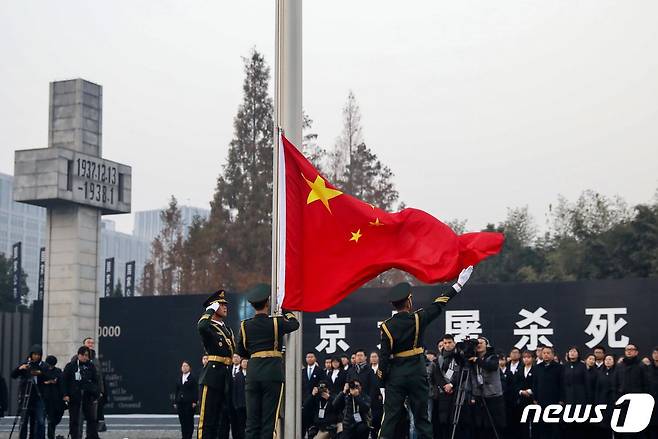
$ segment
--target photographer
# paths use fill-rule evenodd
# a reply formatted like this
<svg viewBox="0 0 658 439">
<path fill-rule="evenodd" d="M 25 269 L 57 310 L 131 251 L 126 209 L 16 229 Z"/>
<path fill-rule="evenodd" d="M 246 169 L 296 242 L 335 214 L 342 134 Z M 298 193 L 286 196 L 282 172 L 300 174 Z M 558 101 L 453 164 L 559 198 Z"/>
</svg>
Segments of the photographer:
<svg viewBox="0 0 658 439">
<path fill-rule="evenodd" d="M 475 356 L 468 358 L 468 364 L 471 369 L 470 377 L 471 403 L 474 417 L 473 422 L 475 437 L 488 439 L 499 436 L 506 425 L 505 404 L 499 367 L 498 358 L 486 337 L 478 337 L 475 352 Z"/>
<path fill-rule="evenodd" d="M 445 334 L 442 338 L 442 348 L 437 357 L 437 366 L 434 371 L 432 379 L 432 384 L 436 387 L 437 393 L 437 398 L 435 404 L 433 423 L 435 437 L 450 437 L 454 410 L 455 398 L 460 385 L 461 367 L 462 362 L 455 350 L 456 346 L 454 338 L 451 334 Z"/>
<path fill-rule="evenodd" d="M 46 368 L 44 375 L 44 385 L 43 396 L 47 417 L 47 435 L 48 439 L 55 439 L 55 433 L 57 425 L 61 422 L 66 406 L 63 400 L 63 393 L 62 370 L 56 366 L 57 360 L 56 356 L 48 355 L 45 360 Z"/>
<path fill-rule="evenodd" d="M 66 365 L 63 372 L 64 394 L 64 400 L 69 404 L 69 432 L 71 439 L 81 439 L 83 416 L 87 423 L 86 439 L 98 439 L 97 424 L 96 402 L 99 392 L 98 374 L 95 367 L 90 360 L 91 353 L 89 347 L 83 346 L 78 349 L 76 358 Z"/>
<path fill-rule="evenodd" d="M 337 395 L 333 402 L 334 409 L 338 412 L 342 412 L 343 421 L 342 422 L 342 434 L 341 439 L 367 439 L 370 434 L 370 400 L 368 396 L 362 393 L 361 385 L 358 380 L 353 380 L 345 384 L 343 392 Z"/>
<path fill-rule="evenodd" d="M 312 423 L 308 431 L 308 439 L 314 438 L 319 439 L 335 438 L 337 434 L 337 424 L 338 418 L 337 413 L 332 404 L 332 397 L 330 389 L 326 381 L 321 381 L 318 386 L 313 388 L 310 397 L 309 395 L 303 405 L 303 411 L 308 414 L 309 419 L 312 419 Z"/>
<path fill-rule="evenodd" d="M 12 379 L 21 379 L 19 390 L 21 396 L 20 405 L 24 403 L 27 397 L 27 410 L 24 414 L 20 428 L 20 439 L 25 439 L 27 436 L 27 426 L 30 425 L 30 438 L 39 439 L 45 438 L 45 425 L 46 415 L 44 402 L 42 397 L 43 393 L 43 389 L 45 365 L 42 361 L 42 349 L 40 345 L 33 345 L 30 350 L 27 360 L 16 368 L 11 374 Z"/>
</svg>

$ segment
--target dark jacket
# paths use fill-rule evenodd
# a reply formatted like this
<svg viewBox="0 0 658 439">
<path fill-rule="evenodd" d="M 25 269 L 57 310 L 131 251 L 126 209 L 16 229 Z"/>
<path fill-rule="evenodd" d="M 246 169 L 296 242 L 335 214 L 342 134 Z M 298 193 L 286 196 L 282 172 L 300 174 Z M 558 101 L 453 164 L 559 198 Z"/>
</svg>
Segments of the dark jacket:
<svg viewBox="0 0 658 439">
<path fill-rule="evenodd" d="M 301 372 L 302 378 L 302 394 L 304 398 L 312 393 L 313 388 L 318 386 L 320 381 L 326 381 L 326 375 L 324 370 L 320 368 L 318 364 L 315 364 L 311 374 L 310 380 L 308 374 L 308 367 L 304 367 Z"/>
<path fill-rule="evenodd" d="M 640 360 L 639 356 L 632 358 L 624 358 L 622 362 L 617 365 L 616 382 L 616 396 L 619 397 L 628 393 L 645 393 L 648 391 L 647 372 L 646 367 Z"/>
<path fill-rule="evenodd" d="M 182 383 L 182 375 L 178 378 L 177 383 L 175 389 L 175 404 L 179 405 L 197 403 L 198 401 L 198 382 L 194 376 L 190 373 L 185 382 L 186 383 Z"/>
<path fill-rule="evenodd" d="M 342 413 L 343 432 L 348 432 L 357 426 L 358 423 L 355 420 L 354 414 L 359 413 L 362 422 L 370 427 L 371 422 L 370 409 L 370 399 L 367 395 L 363 394 L 353 398 L 349 393 L 340 392 L 333 400 L 333 405 L 336 412 Z"/>
<path fill-rule="evenodd" d="M 655 401 L 658 401 L 658 366 L 653 361 L 652 364 L 647 367 L 648 387 L 648 391 L 653 397 Z M 650 425 L 658 425 L 658 408 L 654 408 L 652 415 L 651 421 Z"/>
<path fill-rule="evenodd" d="M 335 395 L 343 391 L 344 386 L 346 382 L 348 372 L 341 367 L 337 370 L 339 371 L 336 377 L 335 381 L 332 380 L 333 372 L 329 373 L 326 377 L 327 384 L 329 388 L 332 395 Z"/>
<path fill-rule="evenodd" d="M 65 409 L 65 404 L 63 400 L 64 395 L 63 372 L 62 370 L 56 367 L 48 368 L 44 373 L 44 378 L 43 395 L 46 411 L 50 420 L 55 419 L 61 419 Z"/>
<path fill-rule="evenodd" d="M 46 368 L 46 363 L 42 361 L 37 363 L 29 361 L 24 362 L 26 363 L 22 363 L 13 370 L 11 374 L 11 379 L 20 379 L 19 392 L 21 395 L 25 390 L 27 383 L 31 378 L 34 383 L 35 376 L 37 387 L 33 388 L 30 397 L 30 407 L 36 399 L 37 389 L 42 395 L 43 389 L 44 375 Z M 19 369 L 23 364 L 27 364 L 28 368 L 23 370 Z"/>
<path fill-rule="evenodd" d="M 246 389 L 245 385 L 246 381 L 246 376 L 241 370 L 232 377 L 232 389 L 231 387 L 232 407 L 235 409 L 241 409 L 246 408 Z"/>
<path fill-rule="evenodd" d="M 8 390 L 6 382 L 2 376 L 0 376 L 0 418 L 4 417 L 4 413 L 8 410 Z"/>
<path fill-rule="evenodd" d="M 604 365 L 601 369 L 596 369 L 596 379 L 594 387 L 594 393 L 593 404 L 614 404 L 615 400 L 615 391 L 616 371 L 615 366 L 608 370 Z"/>
<path fill-rule="evenodd" d="M 514 392 L 517 399 L 517 405 L 522 408 L 533 403 L 534 398 L 536 371 L 537 366 L 533 364 L 526 376 L 525 365 L 520 365 L 514 377 L 513 382 Z M 528 397 L 521 395 L 521 391 L 525 391 L 531 391 L 531 395 Z"/>
<path fill-rule="evenodd" d="M 81 401 L 82 392 L 85 392 L 85 398 L 90 398 L 94 399 L 98 397 L 99 391 L 98 375 L 95 367 L 91 361 L 85 363 L 81 363 L 77 359 L 67 364 L 63 372 L 63 386 L 64 396 L 76 401 Z M 80 380 L 76 379 L 76 372 L 80 371 Z"/>
<path fill-rule="evenodd" d="M 379 401 L 378 397 L 380 394 L 379 383 L 380 383 L 372 369 L 369 365 L 366 364 L 362 365 L 356 365 L 349 370 L 347 374 L 347 382 L 354 380 L 358 380 L 361 385 L 362 393 L 363 394 L 368 396 L 371 404 L 375 400 Z"/>
<path fill-rule="evenodd" d="M 493 350 L 493 348 L 488 348 L 482 357 L 478 357 L 472 369 L 470 377 L 470 387 L 472 395 L 478 397 L 481 395 L 488 398 L 503 396 L 502 384 L 499 369 L 498 356 Z M 482 375 L 482 386 L 478 382 L 478 375 Z"/>
<path fill-rule="evenodd" d="M 562 372 L 563 366 L 555 361 L 550 362 L 543 362 L 535 367 L 535 379 L 533 392 L 535 400 L 543 407 L 552 404 L 556 404 L 560 402 L 561 398 L 561 388 Z"/>
<path fill-rule="evenodd" d="M 563 366 L 562 379 L 561 401 L 570 404 L 585 404 L 589 401 L 587 387 L 587 368 L 584 363 L 579 361 L 571 362 L 571 361 Z"/>
<path fill-rule="evenodd" d="M 315 396 L 309 395 L 304 402 L 303 407 L 303 411 L 308 414 L 309 418 L 313 419 L 313 425 L 317 427 L 320 430 L 327 430 L 327 427 L 334 425 L 338 422 L 338 412 L 334 406 L 333 402 L 334 398 L 331 396 L 325 400 L 319 393 Z M 324 417 L 320 419 L 321 410 L 322 408 Z"/>
</svg>

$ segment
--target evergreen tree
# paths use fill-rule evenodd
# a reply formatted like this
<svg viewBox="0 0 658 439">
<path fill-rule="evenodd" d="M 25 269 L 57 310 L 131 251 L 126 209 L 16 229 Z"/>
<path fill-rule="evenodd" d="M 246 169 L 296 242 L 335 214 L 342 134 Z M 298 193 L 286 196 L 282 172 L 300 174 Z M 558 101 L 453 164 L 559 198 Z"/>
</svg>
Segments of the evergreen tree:
<svg viewBox="0 0 658 439">
<path fill-rule="evenodd" d="M 123 289 L 121 281 L 121 279 L 118 279 L 116 284 L 113 290 L 111 297 L 122 297 L 124 296 Z"/>
<path fill-rule="evenodd" d="M 217 261 L 217 270 L 212 277 L 226 286 L 241 288 L 258 281 L 269 281 L 271 272 L 272 174 L 273 107 L 272 100 L 268 94 L 270 70 L 261 54 L 254 49 L 249 57 L 244 60 L 246 77 L 243 86 L 243 101 L 234 120 L 234 137 L 229 146 L 228 157 L 222 173 L 219 177 L 211 209 L 208 227 L 213 231 L 213 256 Z"/>
<path fill-rule="evenodd" d="M 152 243 L 151 258 L 147 263 L 153 263 L 153 294 L 157 293 L 163 295 L 176 294 L 180 292 L 180 280 L 183 243 L 183 227 L 181 215 L 176 198 L 172 194 L 168 207 L 160 212 L 160 218 L 163 224 L 162 229 Z M 143 290 L 143 294 L 147 295 L 150 293 Z"/>
<path fill-rule="evenodd" d="M 4 253 L 0 253 L 0 310 L 7 311 L 14 311 L 17 305 L 23 304 L 23 301 L 29 292 L 29 288 L 27 285 L 27 275 L 22 269 L 21 278 L 21 294 L 22 296 L 20 302 L 17 302 L 13 294 L 13 270 L 11 258 L 6 257 Z"/>
</svg>

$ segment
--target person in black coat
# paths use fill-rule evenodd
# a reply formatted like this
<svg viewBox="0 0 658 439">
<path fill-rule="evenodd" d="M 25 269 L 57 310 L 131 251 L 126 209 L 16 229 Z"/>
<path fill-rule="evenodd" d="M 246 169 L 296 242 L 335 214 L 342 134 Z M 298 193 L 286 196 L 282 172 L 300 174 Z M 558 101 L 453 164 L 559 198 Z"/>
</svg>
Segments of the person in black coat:
<svg viewBox="0 0 658 439">
<path fill-rule="evenodd" d="M 98 439 L 97 428 L 97 412 L 95 403 L 99 395 L 99 389 L 98 374 L 94 365 L 90 360 L 91 352 L 88 347 L 83 346 L 78 349 L 77 358 L 66 365 L 63 372 L 64 401 L 68 402 L 69 412 L 69 432 L 71 439 L 81 439 L 83 417 L 86 421 L 86 439 Z"/>
<path fill-rule="evenodd" d="M 231 400 L 230 410 L 231 414 L 230 418 L 231 428 L 231 434 L 233 439 L 244 439 L 245 435 L 246 421 L 246 397 L 245 390 L 248 359 L 242 359 L 240 363 L 240 368 L 236 373 L 232 375 Z"/>
<path fill-rule="evenodd" d="M 183 361 L 181 365 L 181 375 L 176 384 L 175 391 L 174 407 L 177 411 L 178 416 L 181 428 L 182 439 L 191 439 L 194 431 L 194 415 L 198 400 L 198 383 L 196 379 L 191 373 L 191 363 L 188 361 Z"/>
<path fill-rule="evenodd" d="M 505 405 L 506 426 L 503 432 L 502 436 L 508 438 L 512 438 L 518 435 L 519 422 L 515 419 L 516 405 L 518 398 L 517 392 L 515 390 L 515 372 L 519 370 L 512 371 L 507 360 L 503 352 L 499 352 L 499 370 Z"/>
<path fill-rule="evenodd" d="M 603 414 L 605 419 L 598 424 L 594 424 L 599 433 L 595 436 L 606 437 L 612 437 L 612 430 L 610 426 L 611 417 L 615 402 L 616 362 L 613 355 L 609 354 L 604 357 L 604 362 L 600 368 L 596 369 L 596 378 L 594 386 L 594 395 L 592 403 L 596 405 L 605 404 L 607 407 Z"/>
<path fill-rule="evenodd" d="M 336 395 L 342 391 L 347 380 L 347 371 L 342 367 L 341 362 L 339 357 L 333 357 L 332 360 L 332 371 L 328 374 L 326 378 L 327 384 L 329 388 L 332 395 Z"/>
<path fill-rule="evenodd" d="M 308 431 L 308 438 L 312 439 L 320 434 L 324 437 L 334 438 L 337 434 L 337 430 L 338 414 L 333 404 L 334 396 L 326 382 L 322 380 L 317 387 L 313 389 L 312 394 L 303 402 L 303 411 L 308 414 L 309 418 L 313 419 Z"/>
<path fill-rule="evenodd" d="M 357 349 L 355 352 L 355 357 L 356 363 L 347 373 L 347 382 L 354 381 L 358 381 L 360 384 L 360 390 L 362 395 L 367 395 L 370 400 L 370 403 L 381 395 L 380 390 L 380 382 L 366 360 L 366 354 L 364 349 Z"/>
<path fill-rule="evenodd" d="M 309 350 L 306 355 L 306 365 L 302 370 L 302 401 L 312 394 L 314 388 L 318 386 L 320 381 L 326 381 L 325 371 L 317 364 L 317 359 L 315 353 Z M 302 432 L 305 433 L 310 425 L 312 420 L 309 415 L 302 413 Z"/>
<path fill-rule="evenodd" d="M 562 386 L 563 366 L 555 360 L 555 352 L 553 348 L 546 346 L 542 348 L 542 355 L 543 361 L 535 367 L 536 371 L 533 392 L 535 402 L 544 408 L 552 404 L 558 404 L 562 399 L 561 391 Z M 533 432 L 533 437 L 537 439 L 559 439 L 560 435 L 559 425 L 539 422 Z"/>
<path fill-rule="evenodd" d="M 3 418 L 5 413 L 8 409 L 8 390 L 6 382 L 4 378 L 0 374 L 0 418 Z"/>
<path fill-rule="evenodd" d="M 382 390 L 385 388 L 383 378 L 379 377 L 377 373 L 379 370 L 379 351 L 373 351 L 370 355 L 370 368 L 372 371 L 376 383 L 371 391 L 371 398 L 372 426 L 371 438 L 375 439 L 378 437 L 380 426 L 381 428 L 381 422 L 383 415 L 383 397 Z"/>
<path fill-rule="evenodd" d="M 44 374 L 46 366 L 42 359 L 42 349 L 40 345 L 32 345 L 26 361 L 19 365 L 11 374 L 12 379 L 20 379 L 19 394 L 22 398 L 29 397 L 29 402 L 27 412 L 22 426 L 19 426 L 20 430 L 20 439 L 26 439 L 29 424 L 30 437 L 39 438 L 45 438 L 45 426 L 46 418 L 45 405 L 42 397 L 43 391 Z M 32 382 L 31 390 L 27 392 L 28 382 Z"/>
<path fill-rule="evenodd" d="M 57 362 L 57 357 L 50 355 L 45 359 L 46 369 L 44 373 L 44 388 L 43 395 L 47 417 L 47 435 L 48 439 L 55 439 L 56 426 L 61 422 L 66 406 L 63 399 L 64 395 L 63 386 L 63 371 L 56 366 Z"/>
<path fill-rule="evenodd" d="M 638 355 L 639 351 L 635 344 L 628 344 L 625 348 L 623 360 L 618 365 L 617 369 L 615 389 L 617 398 L 628 393 L 646 393 L 648 390 L 647 374 L 646 367 L 642 364 Z"/>
<path fill-rule="evenodd" d="M 513 380 L 514 386 L 514 391 L 517 396 L 516 405 L 516 410 L 519 414 L 519 418 L 512 421 L 519 424 L 519 433 L 522 439 L 529 439 L 531 436 L 531 423 L 520 424 L 521 415 L 526 406 L 533 404 L 534 399 L 534 395 L 536 364 L 533 351 L 525 351 L 522 355 L 522 361 L 523 365 L 518 368 Z"/>
<path fill-rule="evenodd" d="M 567 361 L 563 368 L 561 387 L 561 401 L 566 404 L 577 405 L 583 405 L 589 403 L 587 368 L 580 358 L 581 355 L 579 349 L 575 346 L 571 346 L 567 353 Z M 564 424 L 564 433 L 563 437 L 566 439 L 578 439 L 583 437 L 585 433 L 584 431 L 588 425 L 575 423 Z"/>
<path fill-rule="evenodd" d="M 334 409 L 338 412 L 342 412 L 342 425 L 343 431 L 340 439 L 367 439 L 370 434 L 370 398 L 363 392 L 359 381 L 353 380 L 345 384 L 344 391 L 338 394 L 333 401 Z"/>
<path fill-rule="evenodd" d="M 655 401 L 658 401 L 658 346 L 652 350 L 651 364 L 648 366 L 647 371 L 649 388 L 649 392 L 653 397 Z M 650 439 L 658 439 L 658 408 L 654 408 L 648 430 Z"/>
</svg>

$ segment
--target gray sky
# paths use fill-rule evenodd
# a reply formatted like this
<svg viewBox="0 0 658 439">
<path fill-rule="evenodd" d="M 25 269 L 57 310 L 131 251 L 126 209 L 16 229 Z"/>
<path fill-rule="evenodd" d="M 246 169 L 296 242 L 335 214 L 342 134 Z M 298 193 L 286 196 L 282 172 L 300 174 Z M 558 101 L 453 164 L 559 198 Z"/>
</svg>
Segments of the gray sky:
<svg viewBox="0 0 658 439">
<path fill-rule="evenodd" d="M 403 200 L 442 219 L 468 218 L 471 230 L 504 219 L 507 207 L 528 205 L 541 226 L 547 206 L 562 194 L 573 200 L 584 188 L 623 196 L 630 204 L 649 201 L 658 186 L 658 4 L 650 0 L 458 1 L 336 1 L 304 1 L 304 105 L 324 146 L 332 146 L 340 130 L 341 109 L 351 88 L 362 108 L 365 141 L 395 173 L 395 182 Z M 133 166 L 133 211 L 162 207 L 172 193 L 184 204 L 208 206 L 232 136 L 232 121 L 240 101 L 243 76 L 241 58 L 256 46 L 274 66 L 274 1 L 105 1 L 0 0 L 0 171 L 13 174 L 13 150 L 47 146 L 48 82 L 82 76 L 104 87 L 104 157 Z M 113 217 L 121 230 L 131 231 L 132 219 L 126 215 Z"/>
</svg>

